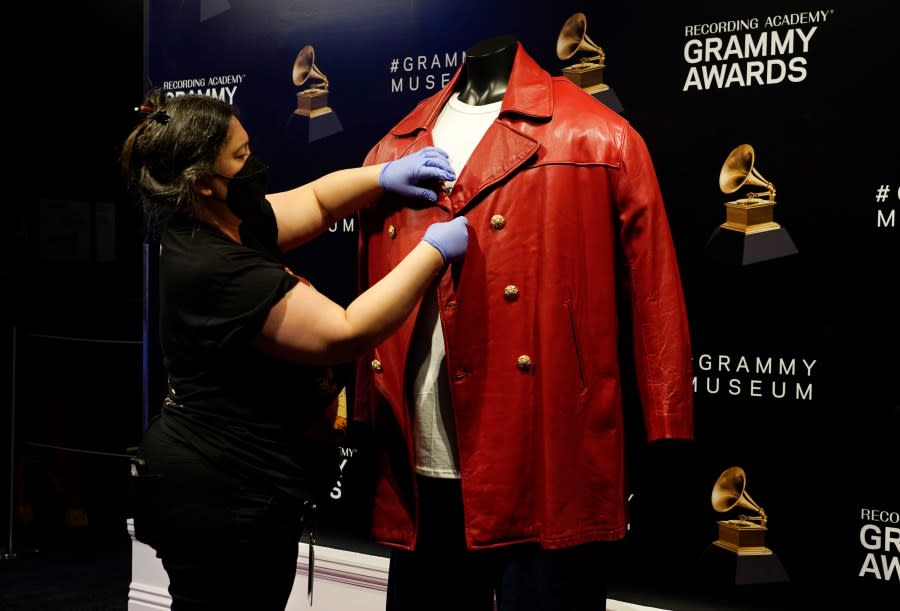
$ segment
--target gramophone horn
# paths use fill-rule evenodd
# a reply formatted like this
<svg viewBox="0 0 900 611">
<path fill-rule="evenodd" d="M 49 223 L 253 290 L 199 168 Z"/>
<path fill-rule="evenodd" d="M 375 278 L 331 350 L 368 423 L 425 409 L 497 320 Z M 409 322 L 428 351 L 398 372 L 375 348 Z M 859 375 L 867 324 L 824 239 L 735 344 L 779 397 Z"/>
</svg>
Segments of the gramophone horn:
<svg viewBox="0 0 900 611">
<path fill-rule="evenodd" d="M 323 88 L 327 89 L 328 85 L 328 79 L 316 66 L 314 61 L 315 57 L 315 53 L 314 48 L 310 45 L 306 45 L 301 49 L 296 58 L 293 67 L 293 83 L 298 86 L 302 85 L 310 78 L 321 80 Z"/>
<path fill-rule="evenodd" d="M 557 55 L 560 60 L 567 60 L 580 51 L 586 51 L 594 53 L 598 57 L 602 57 L 604 53 L 601 47 L 592 41 L 586 34 L 586 17 L 584 13 L 578 12 L 569 17 L 563 26 L 559 35 L 557 43 Z"/>
<path fill-rule="evenodd" d="M 746 491 L 746 476 L 744 470 L 739 467 L 731 467 L 723 472 L 716 481 L 711 495 L 712 507 L 719 512 L 725 512 L 737 507 L 750 510 L 758 514 L 764 524 L 766 520 L 766 515 L 764 511 L 749 495 Z"/>
<path fill-rule="evenodd" d="M 755 152 L 750 144 L 742 144 L 735 148 L 728 156 L 720 171 L 719 186 L 723 193 L 732 193 L 740 188 L 745 184 L 765 188 L 770 196 L 774 196 L 775 190 L 771 182 L 762 177 L 760 173 L 754 168 Z"/>
</svg>

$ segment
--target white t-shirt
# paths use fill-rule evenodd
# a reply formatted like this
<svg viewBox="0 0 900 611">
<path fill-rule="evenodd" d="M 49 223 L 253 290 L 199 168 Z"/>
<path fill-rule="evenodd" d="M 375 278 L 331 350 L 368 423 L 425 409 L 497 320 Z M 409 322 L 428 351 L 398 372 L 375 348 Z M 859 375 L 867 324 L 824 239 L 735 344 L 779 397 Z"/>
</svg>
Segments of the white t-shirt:
<svg viewBox="0 0 900 611">
<path fill-rule="evenodd" d="M 414 406 L 415 469 L 418 474 L 440 478 L 460 478 L 453 413 L 449 393 L 449 382 L 445 364 L 444 338 L 436 301 L 436 292 L 433 288 L 424 296 L 420 315 L 412 341 L 410 358 L 412 394 Z M 433 130 L 433 144 L 448 152 L 451 165 L 459 177 L 470 156 L 489 127 L 499 114 L 501 101 L 479 106 L 468 105 L 458 100 L 458 93 L 454 93 L 442 110 Z M 456 181 L 444 183 L 451 190 Z"/>
</svg>

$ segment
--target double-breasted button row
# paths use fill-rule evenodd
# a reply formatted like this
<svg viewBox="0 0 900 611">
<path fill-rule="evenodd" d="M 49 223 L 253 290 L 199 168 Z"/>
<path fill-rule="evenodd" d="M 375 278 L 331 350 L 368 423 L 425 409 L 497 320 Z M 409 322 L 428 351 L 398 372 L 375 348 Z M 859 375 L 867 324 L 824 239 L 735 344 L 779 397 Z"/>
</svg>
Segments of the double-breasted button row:
<svg viewBox="0 0 900 611">
<path fill-rule="evenodd" d="M 516 361 L 516 367 L 521 371 L 525 372 L 530 371 L 533 367 L 533 359 L 528 355 L 520 355 Z M 514 302 L 519 298 L 520 290 L 518 286 L 511 284 L 504 287 L 504 299 L 509 302 Z M 505 229 L 506 225 L 506 220 L 504 216 L 499 214 L 494 214 L 490 220 L 490 225 L 493 230 L 498 231 Z"/>
<path fill-rule="evenodd" d="M 531 371 L 534 366 L 534 362 L 531 357 L 526 354 L 522 354 L 516 360 L 516 367 L 521 371 Z M 370 366 L 375 373 L 380 373 L 384 371 L 384 367 L 382 367 L 381 362 L 377 359 L 372 359 Z M 457 369 L 453 376 L 459 381 L 471 373 L 468 369 Z"/>
<path fill-rule="evenodd" d="M 490 220 L 490 225 L 493 230 L 501 230 L 505 228 L 506 224 L 505 218 L 499 214 L 494 214 Z M 387 227 L 387 234 L 390 239 L 394 239 L 397 234 L 397 229 L 395 225 L 392 224 Z"/>
<path fill-rule="evenodd" d="M 516 360 L 516 366 L 519 370 L 524 372 L 531 371 L 534 365 L 533 360 L 529 355 L 522 354 Z M 510 302 L 516 301 L 519 297 L 520 291 L 518 286 L 511 284 L 504 287 L 504 299 Z M 490 225 L 492 229 L 497 231 L 502 230 L 506 227 L 506 220 L 504 216 L 499 214 L 494 214 L 490 219 Z M 383 373 L 383 364 L 377 359 L 373 359 L 370 364 L 372 371 L 376 373 Z M 470 374 L 469 370 L 465 369 L 459 369 L 453 374 L 456 379 L 460 380 Z M 389 225 L 387 229 L 387 234 L 390 239 L 395 239 L 397 232 L 395 225 Z M 458 307 L 457 302 L 449 302 L 447 305 L 448 308 Z"/>
<path fill-rule="evenodd" d="M 517 358 L 516 367 L 520 370 L 525 372 L 533 370 L 533 359 L 528 355 L 521 355 Z M 370 362 L 370 366 L 373 372 L 378 373 L 383 373 L 383 367 L 379 359 L 374 359 Z M 466 369 L 459 369 L 453 374 L 456 379 L 462 379 L 470 374 L 470 370 Z"/>
</svg>

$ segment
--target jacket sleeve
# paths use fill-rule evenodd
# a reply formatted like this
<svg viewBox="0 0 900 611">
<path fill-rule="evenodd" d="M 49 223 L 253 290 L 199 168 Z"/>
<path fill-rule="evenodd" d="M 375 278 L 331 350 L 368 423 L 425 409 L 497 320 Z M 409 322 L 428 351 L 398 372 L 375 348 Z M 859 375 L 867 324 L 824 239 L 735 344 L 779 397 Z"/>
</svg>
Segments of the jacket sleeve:
<svg viewBox="0 0 900 611">
<path fill-rule="evenodd" d="M 620 237 L 625 256 L 627 289 L 630 301 L 636 383 L 642 404 L 648 439 L 652 441 L 661 438 L 693 439 L 693 398 L 690 336 L 681 280 L 676 254 L 658 182 L 649 152 L 641 136 L 629 125 L 624 132 L 620 171 L 616 179 L 615 197 L 620 226 Z"/>
</svg>

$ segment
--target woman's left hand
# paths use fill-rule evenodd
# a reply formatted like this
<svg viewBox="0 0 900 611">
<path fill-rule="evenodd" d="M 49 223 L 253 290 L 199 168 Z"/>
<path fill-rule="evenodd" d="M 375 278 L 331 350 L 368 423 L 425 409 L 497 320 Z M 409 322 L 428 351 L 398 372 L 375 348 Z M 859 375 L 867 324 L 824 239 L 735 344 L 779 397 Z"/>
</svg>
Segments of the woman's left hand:
<svg viewBox="0 0 900 611">
<path fill-rule="evenodd" d="M 438 198 L 435 191 L 426 187 L 422 187 L 420 183 L 427 180 L 451 181 L 456 179 L 456 174 L 449 162 L 449 156 L 444 150 L 436 147 L 427 147 L 415 152 L 387 163 L 382 169 L 380 176 L 379 183 L 383 188 L 407 196 L 426 199 L 433 202 Z"/>
</svg>

